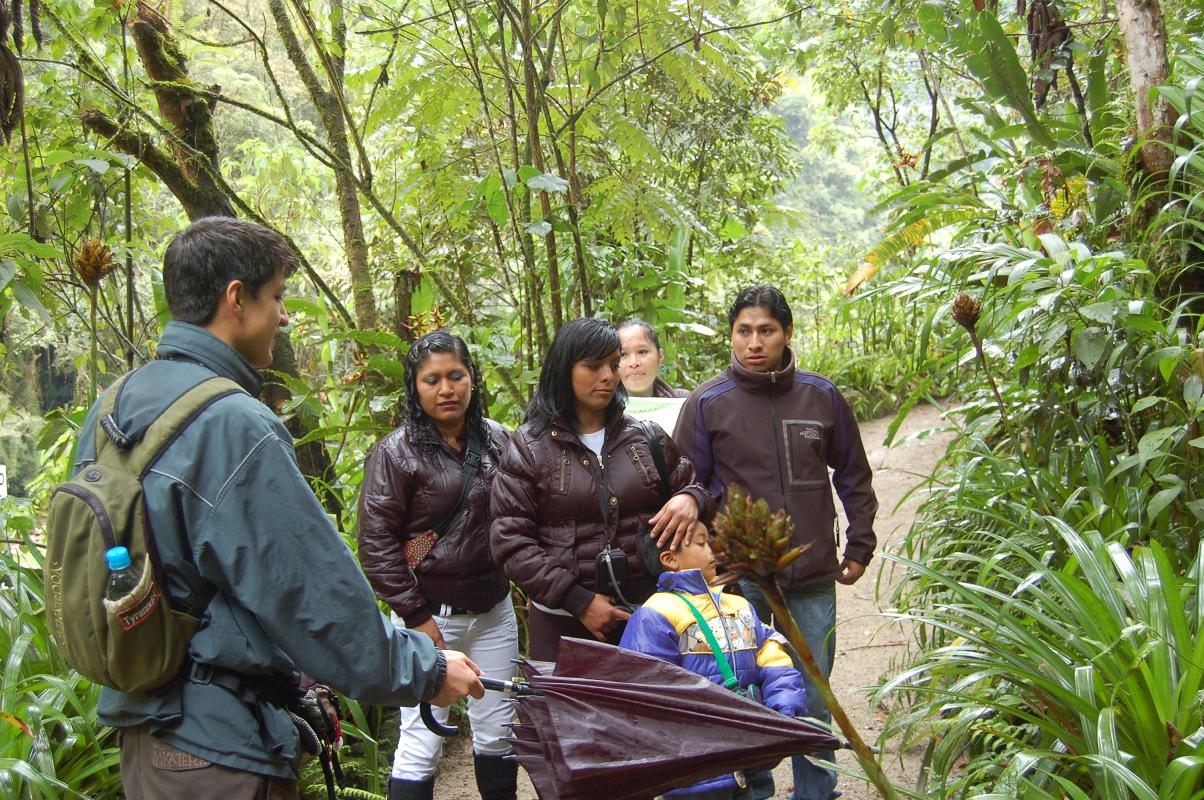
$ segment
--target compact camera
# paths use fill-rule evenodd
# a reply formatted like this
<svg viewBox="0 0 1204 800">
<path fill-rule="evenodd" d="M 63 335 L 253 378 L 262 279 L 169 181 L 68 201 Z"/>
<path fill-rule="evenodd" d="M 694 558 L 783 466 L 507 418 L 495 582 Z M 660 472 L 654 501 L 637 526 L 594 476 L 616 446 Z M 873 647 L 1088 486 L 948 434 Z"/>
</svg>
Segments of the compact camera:
<svg viewBox="0 0 1204 800">
<path fill-rule="evenodd" d="M 595 561 L 596 579 L 596 592 L 615 598 L 626 606 L 625 596 L 627 592 L 629 571 L 628 558 L 625 552 L 621 549 L 609 546 L 598 554 Z"/>
</svg>

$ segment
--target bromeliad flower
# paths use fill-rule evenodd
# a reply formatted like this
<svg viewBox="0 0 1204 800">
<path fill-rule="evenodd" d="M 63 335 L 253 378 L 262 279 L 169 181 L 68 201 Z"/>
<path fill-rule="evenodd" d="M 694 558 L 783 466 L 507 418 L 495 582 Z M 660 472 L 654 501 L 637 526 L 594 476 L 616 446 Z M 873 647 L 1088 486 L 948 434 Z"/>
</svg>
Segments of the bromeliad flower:
<svg viewBox="0 0 1204 800">
<path fill-rule="evenodd" d="M 871 751 L 866 745 L 833 692 L 792 615 L 776 578 L 776 573 L 797 559 L 810 545 L 793 546 L 794 525 L 783 509 L 772 513 L 764 499 L 754 500 L 737 484 L 725 488 L 725 510 L 715 518 L 712 548 L 717 561 L 726 569 L 718 582 L 727 584 L 743 578 L 752 581 L 761 589 L 772 610 L 775 627 L 783 633 L 798 655 L 798 659 L 812 684 L 831 712 L 833 718 L 849 742 L 867 776 L 885 800 L 895 800 L 895 789 Z"/>
<path fill-rule="evenodd" d="M 73 258 L 76 271 L 85 284 L 90 288 L 94 288 L 104 276 L 116 269 L 117 265 L 112 256 L 110 248 L 100 240 L 95 238 L 85 241 Z"/>
<path fill-rule="evenodd" d="M 952 304 L 951 312 L 954 319 L 957 323 L 973 333 L 981 313 L 981 300 L 963 292 L 957 295 Z"/>
<path fill-rule="evenodd" d="M 810 543 L 794 547 L 790 546 L 795 526 L 784 510 L 771 513 L 764 499 L 754 501 L 738 484 L 726 487 L 726 501 L 724 511 L 716 517 L 714 524 L 715 533 L 712 544 L 716 559 L 726 570 L 721 579 L 721 583 L 730 583 L 743 578 L 759 579 L 769 578 L 792 562 L 810 547 Z"/>
</svg>

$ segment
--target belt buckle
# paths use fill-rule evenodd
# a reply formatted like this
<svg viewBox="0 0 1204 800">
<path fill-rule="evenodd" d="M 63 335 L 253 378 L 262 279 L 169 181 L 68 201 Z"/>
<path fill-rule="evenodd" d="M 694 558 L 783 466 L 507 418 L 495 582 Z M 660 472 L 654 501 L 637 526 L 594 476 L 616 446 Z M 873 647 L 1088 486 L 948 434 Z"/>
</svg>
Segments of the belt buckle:
<svg viewBox="0 0 1204 800">
<path fill-rule="evenodd" d="M 214 673 L 214 669 L 213 665 L 193 662 L 190 670 L 189 681 L 202 685 L 207 685 L 211 683 Z"/>
</svg>

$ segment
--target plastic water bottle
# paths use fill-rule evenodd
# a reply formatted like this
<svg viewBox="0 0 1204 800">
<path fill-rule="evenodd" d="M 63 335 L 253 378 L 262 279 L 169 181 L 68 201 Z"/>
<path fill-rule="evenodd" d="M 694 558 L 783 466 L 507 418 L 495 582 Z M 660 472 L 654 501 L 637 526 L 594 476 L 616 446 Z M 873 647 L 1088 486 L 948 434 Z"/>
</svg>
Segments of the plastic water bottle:
<svg viewBox="0 0 1204 800">
<path fill-rule="evenodd" d="M 118 546 L 106 550 L 106 559 L 110 572 L 105 592 L 105 597 L 110 600 L 117 600 L 133 592 L 137 586 L 141 576 L 138 570 L 133 567 L 127 547 Z"/>
</svg>

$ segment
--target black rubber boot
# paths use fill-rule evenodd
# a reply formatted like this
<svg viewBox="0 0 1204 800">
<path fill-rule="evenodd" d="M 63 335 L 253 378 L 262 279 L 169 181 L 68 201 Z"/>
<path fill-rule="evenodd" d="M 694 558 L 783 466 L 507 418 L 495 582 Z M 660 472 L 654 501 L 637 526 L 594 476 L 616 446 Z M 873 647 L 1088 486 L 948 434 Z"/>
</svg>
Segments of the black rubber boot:
<svg viewBox="0 0 1204 800">
<path fill-rule="evenodd" d="M 477 785 L 482 800 L 516 800 L 518 761 L 512 756 L 495 756 L 474 754 L 474 767 Z"/>
<path fill-rule="evenodd" d="M 388 800 L 434 800 L 434 778 L 420 781 L 404 780 L 391 777 L 388 784 Z"/>
</svg>

